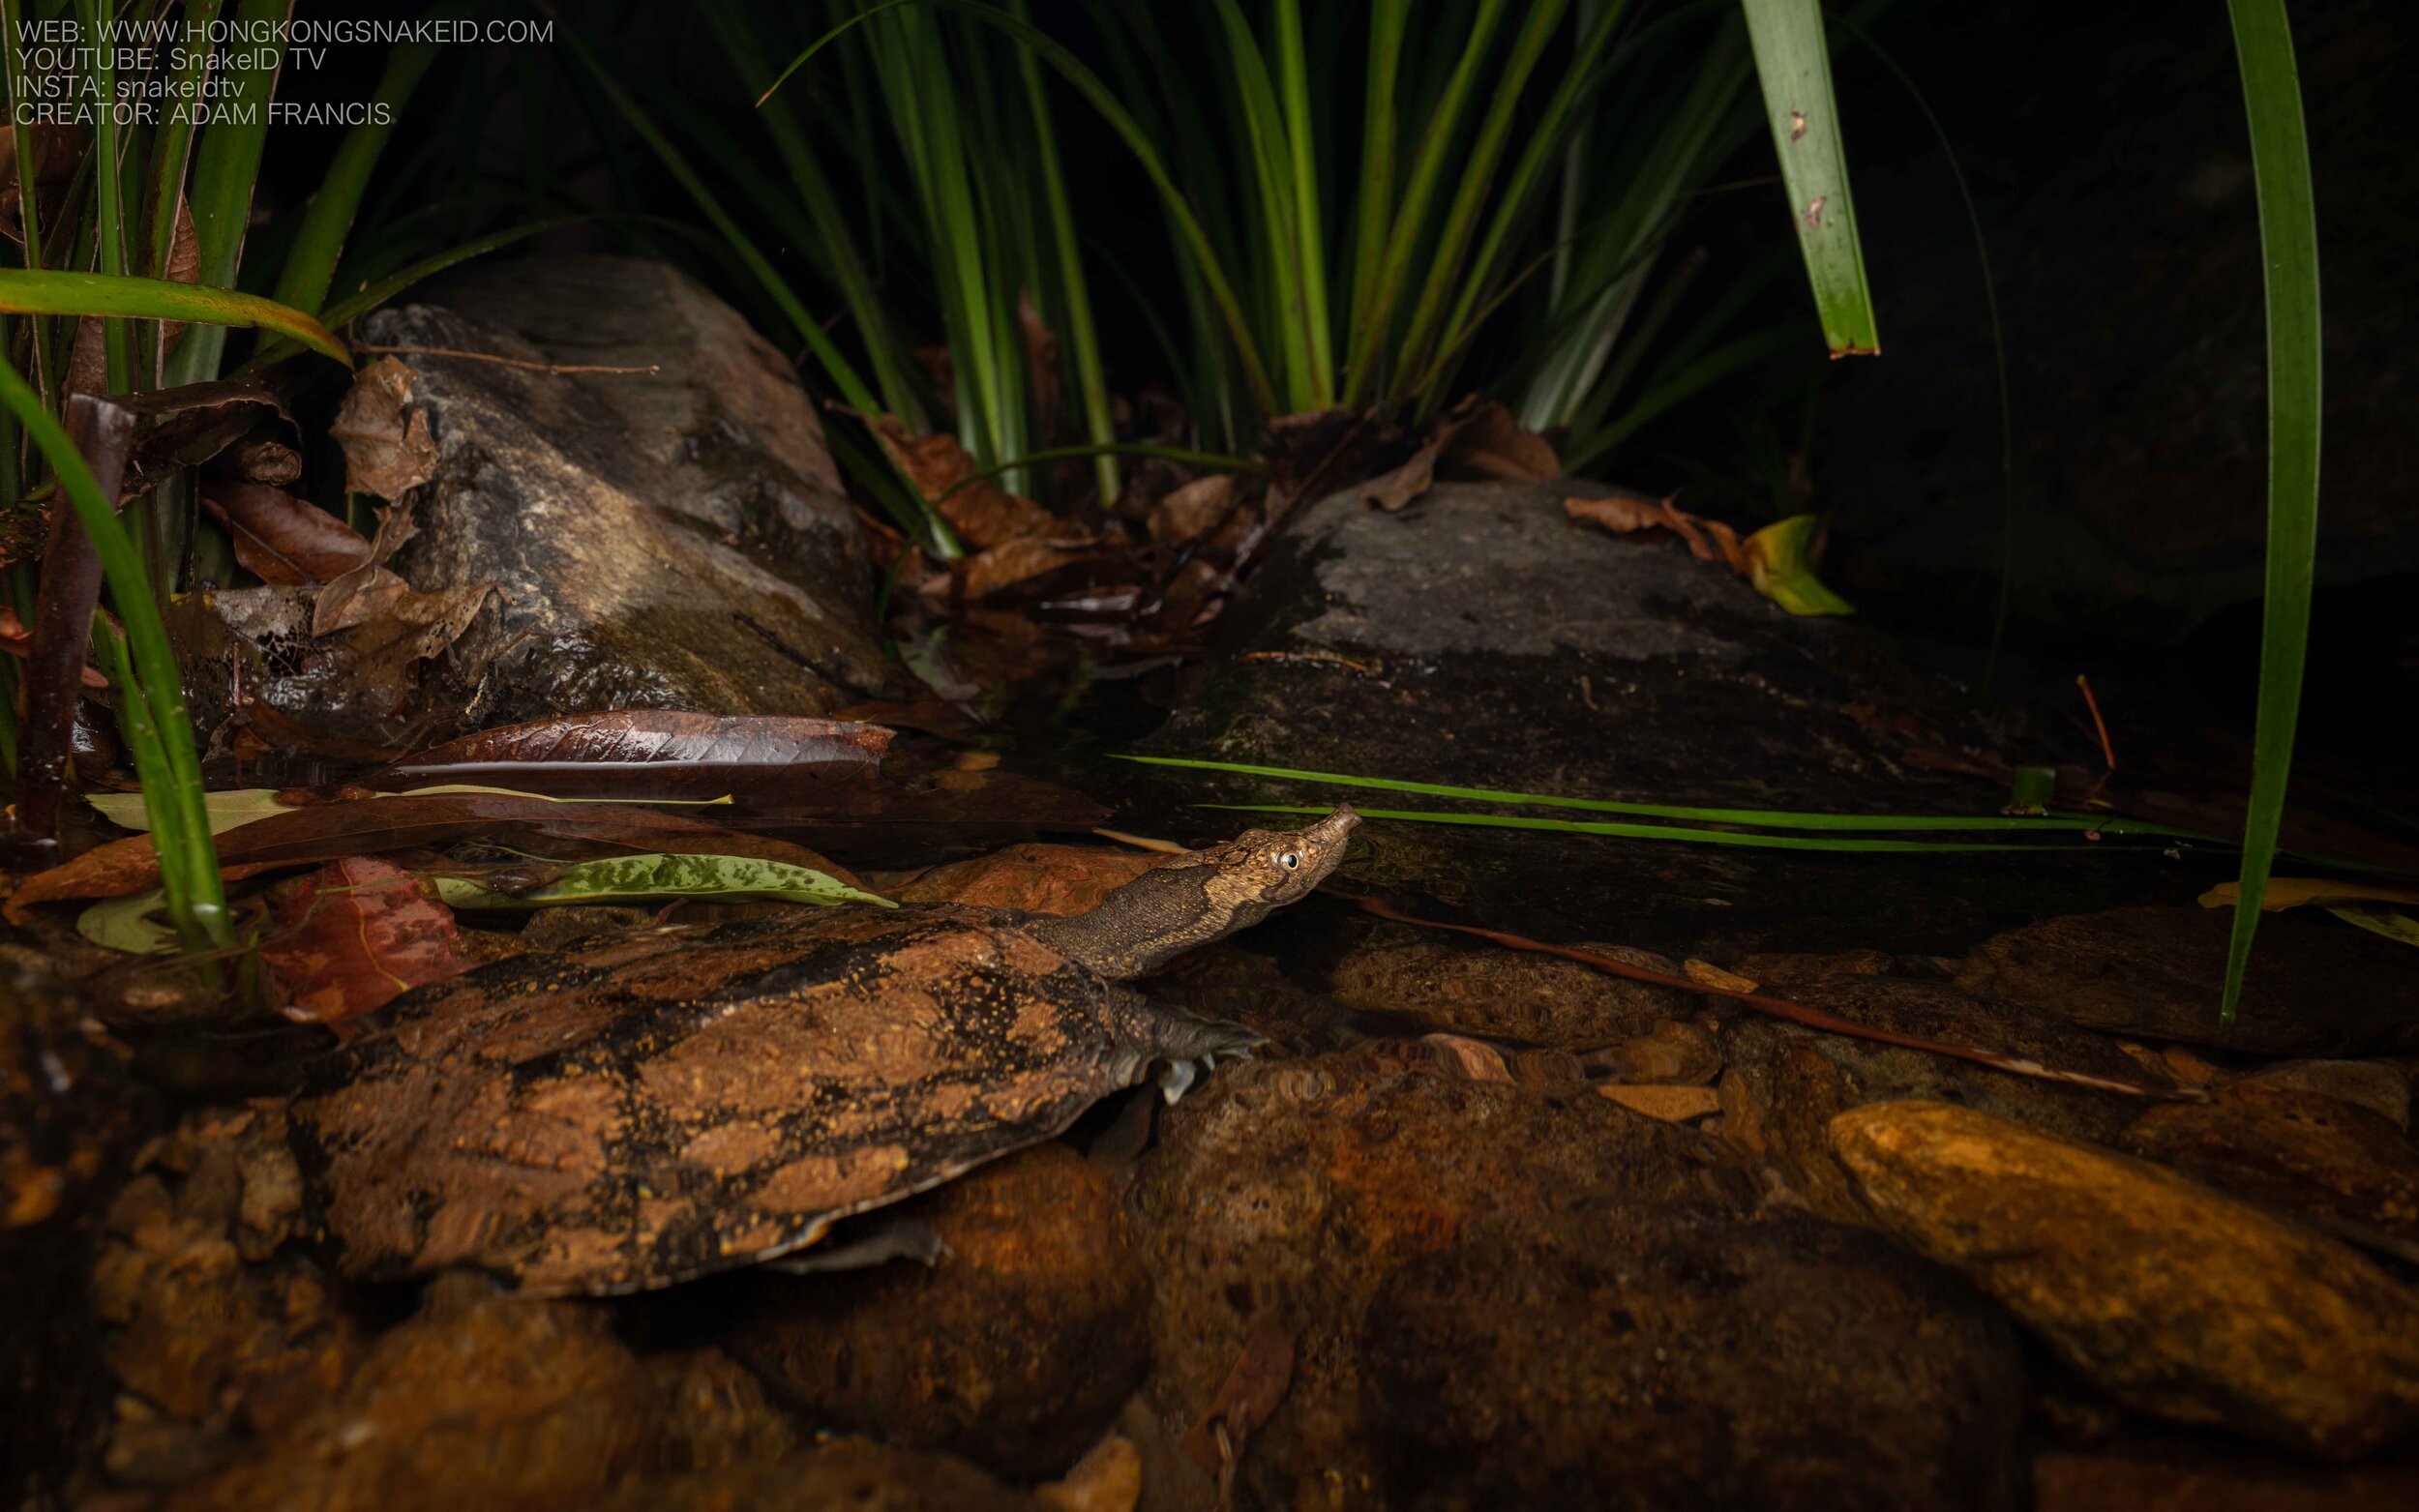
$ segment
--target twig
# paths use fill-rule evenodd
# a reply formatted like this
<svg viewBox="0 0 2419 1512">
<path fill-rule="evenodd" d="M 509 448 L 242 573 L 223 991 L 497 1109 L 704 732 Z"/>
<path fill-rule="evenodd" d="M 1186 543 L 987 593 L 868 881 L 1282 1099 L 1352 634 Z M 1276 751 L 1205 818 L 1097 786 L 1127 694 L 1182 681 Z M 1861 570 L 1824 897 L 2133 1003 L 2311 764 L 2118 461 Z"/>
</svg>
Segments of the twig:
<svg viewBox="0 0 2419 1512">
<path fill-rule="evenodd" d="M 556 364 L 519 359 L 463 349 L 412 346 L 377 345 L 354 342 L 355 351 L 377 354 L 436 356 L 481 362 L 552 374 L 590 373 L 649 375 L 660 374 L 662 366 L 655 364 L 636 367 Z"/>
<path fill-rule="evenodd" d="M 2106 726 L 2086 675 L 2077 673 L 2076 682 L 2091 714 L 2105 762 L 2105 769 L 2085 801 L 2096 800 L 2105 785 L 2113 775 L 2116 768 L 2112 747 Z"/>
<path fill-rule="evenodd" d="M 1283 651 L 1257 651 L 1242 653 L 1237 660 L 1330 665 L 1342 667 L 1371 677 L 1382 677 L 1384 669 L 1380 665 L 1331 654 Z"/>
<path fill-rule="evenodd" d="M 1768 1016 L 1824 1031 L 1971 1061 L 2013 1074 L 2162 1101 L 2201 1101 L 2201 1093 L 2187 1089 L 2166 1088 L 2046 1066 L 2039 1062 L 1995 1052 L 1927 1040 L 1868 1026 L 1819 1009 L 1779 998 L 1648 970 L 1600 953 L 1548 943 L 1487 928 L 1428 920 L 1402 913 L 1378 899 L 1323 888 L 1331 895 L 1353 903 L 1377 917 L 1419 927 L 1466 934 L 1513 948 L 1558 956 L 1581 963 L 1612 974 L 1689 992 L 1728 997 Z"/>
</svg>

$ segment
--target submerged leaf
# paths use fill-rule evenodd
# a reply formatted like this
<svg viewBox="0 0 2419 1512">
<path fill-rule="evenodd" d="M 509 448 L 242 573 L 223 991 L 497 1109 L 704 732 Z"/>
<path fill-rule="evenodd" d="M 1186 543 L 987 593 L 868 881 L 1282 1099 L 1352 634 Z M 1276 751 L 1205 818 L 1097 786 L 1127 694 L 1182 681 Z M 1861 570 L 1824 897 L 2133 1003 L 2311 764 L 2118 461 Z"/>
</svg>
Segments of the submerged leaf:
<svg viewBox="0 0 2419 1512">
<path fill-rule="evenodd" d="M 2307 904 L 2329 906 L 2370 903 L 2419 904 L 2419 891 L 2370 882 L 2340 878 L 2270 876 L 2260 898 L 2260 908 L 2265 911 L 2276 911 Z M 2226 881 L 2216 884 L 2196 900 L 2205 907 L 2237 906 L 2241 891 L 2239 881 Z"/>
<path fill-rule="evenodd" d="M 2343 920 L 2365 930 L 2406 944 L 2419 946 L 2419 920 L 2392 909 L 2374 905 L 2331 906 L 2328 911 Z"/>
<path fill-rule="evenodd" d="M 164 906 L 164 890 L 155 887 L 139 893 L 105 900 L 84 909 L 77 918 L 77 933 L 98 945 L 134 954 L 155 954 L 175 950 L 180 943 L 173 928 L 160 912 Z"/>
<path fill-rule="evenodd" d="M 338 1024 L 379 1007 L 410 988 L 470 970 L 479 963 L 459 953 L 454 916 L 423 891 L 416 875 L 389 862 L 372 857 L 350 857 L 308 876 L 281 901 L 279 914 L 285 928 L 263 942 L 258 955 L 281 989 L 289 1017 Z"/>
<path fill-rule="evenodd" d="M 523 893 L 497 893 L 469 878 L 440 876 L 433 879 L 439 899 L 458 908 L 512 908 L 656 898 L 732 898 L 765 899 L 831 906 L 856 902 L 895 908 L 891 901 L 851 886 L 821 870 L 780 862 L 724 854 L 677 854 L 657 852 L 573 864 L 543 885 Z"/>
</svg>

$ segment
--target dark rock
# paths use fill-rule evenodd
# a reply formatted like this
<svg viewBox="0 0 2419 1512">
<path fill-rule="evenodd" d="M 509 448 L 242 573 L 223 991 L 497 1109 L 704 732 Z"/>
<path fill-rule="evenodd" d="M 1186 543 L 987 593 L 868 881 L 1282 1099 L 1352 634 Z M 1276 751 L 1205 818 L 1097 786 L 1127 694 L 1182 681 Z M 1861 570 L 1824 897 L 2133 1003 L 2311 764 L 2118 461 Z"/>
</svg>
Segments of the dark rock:
<svg viewBox="0 0 2419 1512">
<path fill-rule="evenodd" d="M 2319 1220 L 2345 1223 L 2404 1241 L 2412 1255 L 2419 1255 L 2419 1154 L 2385 1116 L 2332 1097 L 2266 1085 L 2255 1081 L 2228 1086 L 2204 1103 L 2151 1108 L 2128 1128 L 2120 1143 L 2133 1153 L 2163 1162 L 2221 1190 Z"/>
<path fill-rule="evenodd" d="M 1603 1208 L 1550 1227 L 1500 1220 L 1392 1273 L 1371 1309 L 1366 1413 L 1382 1443 L 1385 1506 L 1405 1509 L 1488 1508 L 1516 1503 L 1555 1507 L 2003 1508 L 2016 1506 L 2023 1375 L 2013 1330 L 1958 1279 L 1901 1253 L 1874 1234 L 1798 1216 L 1743 1226 L 1681 1209 Z"/>
<path fill-rule="evenodd" d="M 644 1363 L 661 1395 L 663 1407 L 662 1463 L 672 1470 L 718 1470 L 783 1457 L 794 1449 L 797 1438 L 788 1418 L 771 1405 L 760 1380 L 718 1349 L 706 1349 L 652 1357 Z"/>
<path fill-rule="evenodd" d="M 1842 812 L 1983 813 L 2005 801 L 1999 787 L 1910 759 L 1915 746 L 1999 748 L 1944 688 L 1912 670 L 1887 642 L 1850 620 L 1794 618 L 1672 538 L 1619 539 L 1570 524 L 1561 502 L 1596 485 L 1442 483 L 1396 514 L 1379 513 L 1341 493 L 1301 511 L 1221 619 L 1221 646 L 1145 749 L 1159 755 L 1600 799 Z M 1616 936 L 1642 949 L 1717 959 L 1755 950 L 1869 947 L 1962 952 L 1989 933 L 2034 918 L 2045 893 L 2089 907 L 2139 898 L 2145 878 L 2095 856 L 2010 852 L 1979 870 L 1965 858 L 1884 853 L 1842 855 L 1371 819 L 1349 873 L 1363 888 L 1413 890 L 1490 923 L 1552 940 Z M 1142 771 L 1130 782 L 1166 785 L 1167 801 L 1313 802 L 1328 791 L 1260 778 Z M 1361 794 L 1374 808 L 1468 809 L 1449 798 Z M 1529 810 L 1538 817 L 1652 823 L 1635 815 Z M 1836 906 L 1854 888 L 1857 909 Z"/>
<path fill-rule="evenodd" d="M 2122 1445 L 2097 1454 L 2052 1451 L 2038 1455 L 2032 1464 L 2036 1512 L 2400 1512 L 2419 1502 L 2419 1468 L 2403 1465 L 2329 1468 L 2260 1457 L 2205 1444 L 2168 1445 Z"/>
<path fill-rule="evenodd" d="M 2299 1060 L 2272 1064 L 2255 1073 L 2250 1080 L 2262 1085 L 2321 1095 L 2375 1112 L 2405 1133 L 2409 1127 L 2410 1084 L 2402 1068 L 2389 1062 L 2354 1060 Z"/>
<path fill-rule="evenodd" d="M 1754 1194 L 1750 1173 L 1696 1133 L 1621 1110 L 1583 1086 L 1564 1094 L 1507 1082 L 1467 1081 L 1433 1071 L 1393 1071 L 1359 1052 L 1293 1062 L 1252 1061 L 1222 1068 L 1167 1113 L 1160 1142 L 1143 1159 L 1130 1203 L 1155 1288 L 1150 1405 L 1166 1433 L 1180 1439 L 1198 1423 L 1256 1334 L 1274 1327 L 1294 1335 L 1290 1384 L 1271 1420 L 1251 1434 L 1241 1468 L 1239 1505 L 1376 1505 L 1383 1471 L 1380 1423 L 1367 1399 L 1361 1351 L 1377 1291 L 1393 1269 L 1420 1256 L 1453 1249 L 1494 1217 L 1549 1231 L 1567 1211 L 1591 1202 L 1687 1205 L 1744 1213 Z"/>
<path fill-rule="evenodd" d="M 644 1468 L 657 1452 L 661 1408 L 646 1370 L 611 1333 L 606 1312 L 590 1305 L 516 1299 L 497 1292 L 483 1279 L 458 1273 L 433 1285 L 423 1313 L 377 1339 L 347 1384 L 237 1464 L 175 1493 L 170 1512 L 254 1512 L 262 1507 L 307 1507 L 334 1512 L 401 1506 L 542 1510 L 593 1503 L 626 1475 Z"/>
<path fill-rule="evenodd" d="M 1685 1016 L 1690 998 L 1680 991 L 1605 973 L 1581 963 L 1538 953 L 1444 943 L 1425 936 L 1368 945 L 1345 956 L 1333 968 L 1329 990 L 1336 1000 L 1357 1011 L 1395 1017 L 1419 1029 L 1487 1035 L 1582 1051 L 1653 1032 L 1657 1022 Z M 1607 945 L 1586 945 L 1654 971 L 1677 976 L 1679 964 L 1654 954 Z"/>
<path fill-rule="evenodd" d="M 2061 1015 L 2074 1023 L 2123 1033 L 2267 1054 L 2297 1055 L 2419 1048 L 2419 977 L 2407 947 L 2357 929 L 2326 927 L 2281 915 L 2261 920 L 2233 1027 L 2220 1027 L 2218 1008 L 2232 917 L 2229 909 L 2140 906 L 2052 919 L 1992 938 L 1959 964 L 1956 979 L 1966 992 L 1989 1001 Z"/>
<path fill-rule="evenodd" d="M 753 1461 L 629 1485 L 612 1499 L 596 1503 L 609 1512 L 1050 1512 L 1040 1500 L 1005 1487 L 975 1468 L 941 1456 L 911 1452 L 863 1439 L 842 1438 L 786 1458 Z"/>
<path fill-rule="evenodd" d="M 1876 1223 L 1919 1253 L 1960 1271 L 2017 1317 L 2071 1368 L 2132 1408 L 2181 1423 L 2220 1427 L 2298 1452 L 2348 1460 L 2374 1451 L 2419 1428 L 2419 1298 L 2355 1251 L 2159 1167 L 2035 1131 L 2012 1120 L 1940 1103 L 1897 1102 L 1854 1109 L 1832 1121 L 1832 1145 Z"/>
<path fill-rule="evenodd" d="M 589 255 L 502 265 L 449 282 L 432 302 L 381 311 L 365 324 L 373 343 L 485 352 L 528 361 L 662 368 L 661 374 L 552 374 L 463 359 L 409 354 L 411 409 L 427 414 L 438 455 L 433 480 L 409 496 L 418 532 L 392 564 L 419 591 L 495 583 L 498 597 L 450 653 L 455 681 L 486 692 L 477 713 L 489 724 L 612 707 L 677 707 L 723 714 L 822 712 L 885 680 L 871 613 L 874 586 L 853 519 L 811 403 L 785 359 L 736 313 L 668 264 Z"/>
<path fill-rule="evenodd" d="M 900 1261 L 861 1272 L 753 1278 L 753 1303 L 726 1338 L 727 1347 L 813 1421 L 881 1434 L 890 1443 L 957 1453 L 1012 1479 L 1028 1481 L 1062 1471 L 1096 1440 L 1140 1380 L 1147 1366 L 1150 1285 L 1104 1175 L 1063 1144 L 1050 1142 L 989 1165 L 897 1210 L 901 1217 L 929 1223 L 949 1248 L 934 1267 Z"/>
</svg>

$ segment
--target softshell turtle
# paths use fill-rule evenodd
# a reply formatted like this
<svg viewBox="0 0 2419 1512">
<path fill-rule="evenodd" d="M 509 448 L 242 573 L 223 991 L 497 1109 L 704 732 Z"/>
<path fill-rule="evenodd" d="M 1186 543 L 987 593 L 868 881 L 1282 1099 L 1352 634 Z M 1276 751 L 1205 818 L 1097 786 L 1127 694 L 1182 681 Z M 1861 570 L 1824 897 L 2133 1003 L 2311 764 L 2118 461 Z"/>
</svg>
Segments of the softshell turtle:
<svg viewBox="0 0 2419 1512">
<path fill-rule="evenodd" d="M 560 953 L 528 954 L 409 992 L 381 1010 L 327 1085 L 297 1100 L 292 1122 L 325 1229 L 345 1273 L 376 1279 L 468 1264 L 498 1272 L 531 1294 L 629 1292 L 782 1257 L 819 1241 L 836 1220 L 903 1200 L 1002 1154 L 1054 1137 L 1102 1096 L 1138 1083 L 1154 1064 L 1173 1096 L 1213 1056 L 1239 1052 L 1257 1037 L 1150 1002 L 1124 983 L 1305 896 L 1339 864 L 1358 816 L 1348 807 L 1300 831 L 1251 831 L 1220 846 L 1169 857 L 1083 914 L 1061 919 L 948 904 L 819 911 L 801 918 L 640 931 Z"/>
</svg>

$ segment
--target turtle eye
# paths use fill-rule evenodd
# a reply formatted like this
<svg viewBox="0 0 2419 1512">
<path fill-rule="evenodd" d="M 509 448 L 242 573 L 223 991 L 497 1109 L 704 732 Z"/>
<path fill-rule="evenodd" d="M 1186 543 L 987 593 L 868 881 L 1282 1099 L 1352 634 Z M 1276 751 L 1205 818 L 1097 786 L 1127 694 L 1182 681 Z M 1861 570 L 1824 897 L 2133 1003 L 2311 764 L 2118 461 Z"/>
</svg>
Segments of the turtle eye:
<svg viewBox="0 0 2419 1512">
<path fill-rule="evenodd" d="M 1286 851 L 1279 854 L 1276 858 L 1280 866 L 1290 871 L 1298 868 L 1299 861 L 1299 853 L 1292 851 Z"/>
</svg>

